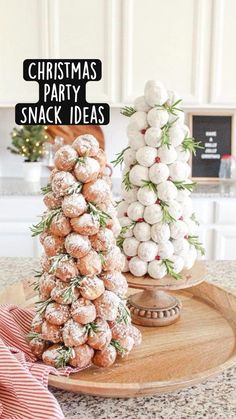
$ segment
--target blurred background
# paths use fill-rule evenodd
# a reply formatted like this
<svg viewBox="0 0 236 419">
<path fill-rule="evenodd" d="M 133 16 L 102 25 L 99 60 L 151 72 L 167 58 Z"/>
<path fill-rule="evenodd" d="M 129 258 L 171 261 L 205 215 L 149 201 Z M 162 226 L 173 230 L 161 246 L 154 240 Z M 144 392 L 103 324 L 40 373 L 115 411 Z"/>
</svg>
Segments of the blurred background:
<svg viewBox="0 0 236 419">
<path fill-rule="evenodd" d="M 53 145 L 44 144 L 44 154 L 38 157 L 42 162 L 41 180 L 37 181 L 37 172 L 27 174 L 23 163 L 24 158 L 8 150 L 17 134 L 14 130 L 14 105 L 19 102 L 34 102 L 38 100 L 38 83 L 23 81 L 23 60 L 27 58 L 100 58 L 103 65 L 102 81 L 87 84 L 87 100 L 93 102 L 108 102 L 111 107 L 111 123 L 96 131 L 105 148 L 109 162 L 127 145 L 126 129 L 127 119 L 119 113 L 122 106 L 131 104 L 135 97 L 142 95 L 145 82 L 150 79 L 159 79 L 170 89 L 178 91 L 183 99 L 186 123 L 190 124 L 192 131 L 203 133 L 199 140 L 204 141 L 207 132 L 217 137 L 217 161 L 207 160 L 199 176 L 201 182 L 193 195 L 195 208 L 200 224 L 201 238 L 206 248 L 206 259 L 235 259 L 234 250 L 236 243 L 236 206 L 235 169 L 236 139 L 234 122 L 236 109 L 236 61 L 233 42 L 236 36 L 236 0 L 69 0 L 0 0 L 0 147 L 0 256 L 35 256 L 40 253 L 39 244 L 31 239 L 28 228 L 42 210 L 42 199 L 39 194 L 41 184 L 45 183 L 51 167 L 55 138 L 58 146 L 69 138 L 68 130 L 64 134 L 61 129 L 42 133 Z M 121 173 L 117 166 L 113 173 L 113 190 L 115 197 L 119 196 Z M 223 171 L 219 180 L 220 162 L 226 154 L 228 169 Z M 214 164 L 214 177 L 204 169 Z M 194 120 L 194 116 L 207 116 L 207 120 Z M 228 118 L 226 127 L 226 119 L 213 119 L 220 116 Z M 25 141 L 28 133 L 23 133 Z"/>
</svg>

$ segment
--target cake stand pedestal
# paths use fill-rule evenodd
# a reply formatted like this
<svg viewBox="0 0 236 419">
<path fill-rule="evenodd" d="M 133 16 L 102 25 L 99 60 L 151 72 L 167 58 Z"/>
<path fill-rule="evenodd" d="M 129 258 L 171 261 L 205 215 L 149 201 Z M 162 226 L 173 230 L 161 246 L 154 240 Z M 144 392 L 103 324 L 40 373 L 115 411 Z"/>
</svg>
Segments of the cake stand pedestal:
<svg viewBox="0 0 236 419">
<path fill-rule="evenodd" d="M 129 273 L 124 273 L 130 287 L 144 290 L 142 291 L 131 295 L 128 300 L 128 306 L 130 310 L 133 323 L 144 326 L 166 326 L 174 323 L 179 319 L 181 311 L 182 305 L 181 301 L 173 295 L 167 293 L 166 290 L 171 291 L 187 288 L 197 285 L 205 280 L 206 270 L 205 264 L 201 261 L 197 261 L 191 270 L 184 270 L 181 272 L 182 280 L 177 280 L 168 275 L 159 280 L 156 280 L 147 275 L 143 277 L 136 277 Z"/>
</svg>

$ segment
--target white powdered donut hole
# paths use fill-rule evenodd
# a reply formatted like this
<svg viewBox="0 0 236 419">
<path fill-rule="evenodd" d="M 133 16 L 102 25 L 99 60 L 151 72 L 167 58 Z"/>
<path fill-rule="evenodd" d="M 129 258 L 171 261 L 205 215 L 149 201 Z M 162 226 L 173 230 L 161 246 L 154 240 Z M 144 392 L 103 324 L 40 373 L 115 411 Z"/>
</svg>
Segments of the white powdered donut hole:
<svg viewBox="0 0 236 419">
<path fill-rule="evenodd" d="M 129 141 L 129 145 L 132 149 L 137 150 L 141 147 L 145 146 L 144 134 L 142 134 L 135 123 L 131 121 L 128 125 L 127 128 L 127 134 Z"/>
<path fill-rule="evenodd" d="M 132 257 L 137 255 L 138 251 L 138 248 L 140 243 L 136 238 L 132 237 L 130 238 L 126 238 L 123 243 L 123 250 L 126 256 Z"/>
<path fill-rule="evenodd" d="M 189 190 L 185 189 L 183 190 L 178 190 L 177 196 L 176 199 L 177 201 L 182 203 L 183 201 L 187 199 L 190 195 L 191 194 Z"/>
<path fill-rule="evenodd" d="M 116 208 L 118 218 L 124 217 L 127 212 L 127 211 L 129 204 L 125 201 L 124 200 L 120 202 L 119 203 Z"/>
<path fill-rule="evenodd" d="M 198 227 L 194 221 L 190 218 L 184 218 L 184 222 L 185 222 L 188 228 L 188 234 L 192 235 L 196 235 L 196 234 L 198 231 Z"/>
<path fill-rule="evenodd" d="M 172 146 L 166 147 L 168 146 L 164 145 L 157 150 L 157 154 L 160 159 L 161 162 L 167 164 L 172 164 L 177 158 L 177 154 L 175 148 Z"/>
<path fill-rule="evenodd" d="M 149 80 L 145 85 L 144 92 L 145 99 L 148 104 L 152 107 L 156 105 L 163 105 L 168 99 L 168 95 L 167 91 L 162 83 L 158 81 L 153 80 Z"/>
<path fill-rule="evenodd" d="M 183 237 L 186 236 L 188 232 L 188 228 L 185 222 L 181 220 L 178 220 L 170 224 L 170 228 L 171 236 L 173 239 L 185 238 Z"/>
<path fill-rule="evenodd" d="M 155 259 L 156 256 L 158 251 L 158 247 L 157 244 L 152 241 L 147 241 L 139 244 L 138 250 L 138 254 L 139 258 L 145 262 L 149 262 Z"/>
<path fill-rule="evenodd" d="M 124 200 L 128 203 L 133 203 L 131 202 L 137 201 L 137 193 L 138 189 L 139 188 L 135 187 L 127 191 L 126 189 L 125 191 L 125 187 L 122 183 L 121 191 L 121 195 Z"/>
<path fill-rule="evenodd" d="M 133 229 L 133 234 L 135 238 L 139 241 L 144 242 L 150 240 L 151 236 L 151 228 L 149 224 L 144 222 L 139 222 L 141 223 L 136 223 L 136 224 Z"/>
<path fill-rule="evenodd" d="M 152 182 L 156 184 L 158 184 L 167 180 L 169 176 L 169 169 L 167 165 L 163 163 L 156 163 L 152 165 L 149 170 L 149 177 Z"/>
<path fill-rule="evenodd" d="M 195 262 L 197 258 L 197 253 L 196 249 L 192 246 L 190 246 L 189 252 L 185 255 L 184 262 L 184 267 L 187 269 L 191 269 Z"/>
<path fill-rule="evenodd" d="M 125 258 L 125 259 L 123 267 L 122 272 L 128 272 L 129 270 L 129 263 L 126 257 Z"/>
<path fill-rule="evenodd" d="M 184 132 L 185 136 L 185 137 L 189 138 L 190 136 L 190 130 L 188 126 L 184 124 L 183 127 Z"/>
<path fill-rule="evenodd" d="M 136 151 L 133 149 L 129 148 L 125 150 L 123 156 L 125 165 L 128 167 L 129 167 L 134 164 L 136 163 Z"/>
<path fill-rule="evenodd" d="M 182 202 L 182 215 L 184 218 L 188 218 L 191 217 L 191 216 L 193 212 L 193 206 L 192 199 L 189 197 L 188 197 L 183 201 Z"/>
<path fill-rule="evenodd" d="M 145 181 L 149 180 L 149 171 L 147 167 L 144 167 L 140 165 L 136 165 L 130 170 L 129 177 L 130 181 L 133 185 L 138 186 L 142 186 L 145 179 Z"/>
<path fill-rule="evenodd" d="M 161 206 L 157 204 L 152 204 L 154 205 L 147 206 L 144 211 L 144 219 L 147 223 L 152 225 L 162 220 L 163 216 Z"/>
<path fill-rule="evenodd" d="M 176 161 L 170 165 L 169 166 L 170 175 L 173 181 L 183 181 L 188 178 L 191 170 L 189 165 L 186 163 L 180 161 Z"/>
<path fill-rule="evenodd" d="M 136 111 L 130 118 L 131 122 L 135 123 L 137 128 L 137 129 L 142 130 L 148 128 L 147 113 L 142 111 Z"/>
<path fill-rule="evenodd" d="M 132 224 L 132 220 L 131 220 L 127 217 L 121 217 L 119 220 L 121 227 L 121 228 L 123 227 L 130 226 Z M 121 234 L 121 237 L 125 238 L 132 237 L 133 235 L 133 230 L 132 232 L 133 228 L 129 229 L 124 233 L 123 234 L 121 230 L 120 236 Z"/>
<path fill-rule="evenodd" d="M 182 146 L 181 145 L 176 148 L 177 156 L 177 160 L 180 161 L 184 162 L 188 162 L 190 158 L 190 154 L 189 150 L 184 150 Z"/>
<path fill-rule="evenodd" d="M 140 202 L 136 201 L 136 202 L 131 203 L 128 208 L 127 212 L 128 216 L 131 220 L 136 221 L 141 218 L 143 218 L 144 211 L 144 207 Z"/>
<path fill-rule="evenodd" d="M 170 215 L 176 220 L 178 220 L 182 215 L 182 207 L 179 202 L 178 202 L 175 200 L 172 201 L 170 201 L 169 200 L 167 209 Z"/>
<path fill-rule="evenodd" d="M 169 240 L 170 236 L 170 229 L 168 224 L 164 224 L 161 222 L 154 224 L 151 228 L 151 238 L 157 243 L 161 243 L 166 242 Z"/>
<path fill-rule="evenodd" d="M 184 124 L 185 117 L 184 112 L 180 111 L 175 111 L 176 115 L 174 115 L 170 113 L 169 114 L 169 121 L 167 121 L 171 124 L 178 121 L 178 123 L 183 124 Z M 177 118 L 177 121 L 176 120 Z"/>
<path fill-rule="evenodd" d="M 157 194 L 153 191 L 155 190 L 149 189 L 150 188 L 144 186 L 144 187 L 139 188 L 137 195 L 137 198 L 140 203 L 145 206 L 154 205 L 157 199 Z"/>
<path fill-rule="evenodd" d="M 180 257 L 182 256 L 177 255 L 173 254 L 175 255 L 172 255 L 170 259 L 173 263 L 173 268 L 174 272 L 178 274 L 180 272 L 181 272 L 184 267 L 184 258 Z"/>
<path fill-rule="evenodd" d="M 147 263 L 143 261 L 138 257 L 133 257 L 129 262 L 129 269 L 132 274 L 139 277 L 144 276 L 147 272 Z"/>
<path fill-rule="evenodd" d="M 168 96 L 167 105 L 170 106 L 171 106 L 179 100 L 181 99 L 181 98 L 178 92 L 177 92 L 173 90 L 167 90 Z M 179 108 L 179 105 L 178 106 Z"/>
<path fill-rule="evenodd" d="M 148 112 L 147 117 L 148 122 L 151 127 L 162 128 L 168 121 L 169 117 L 168 112 L 164 109 L 153 108 Z"/>
<path fill-rule="evenodd" d="M 167 241 L 159 243 L 158 248 L 158 257 L 159 255 L 161 259 L 169 259 L 174 253 L 174 249 L 173 245 L 170 241 Z"/>
<path fill-rule="evenodd" d="M 150 110 L 150 106 L 147 103 L 145 99 L 145 96 L 141 96 L 137 97 L 134 101 L 134 108 L 138 111 L 144 112 L 148 112 Z"/>
<path fill-rule="evenodd" d="M 161 127 L 151 127 L 147 129 L 144 136 L 146 144 L 151 147 L 155 147 L 155 148 L 160 146 L 161 142 L 162 130 L 159 128 Z"/>
<path fill-rule="evenodd" d="M 160 200 L 165 201 L 170 201 L 174 200 L 177 196 L 178 191 L 175 185 L 170 181 L 166 181 L 159 184 L 158 183 L 157 190 L 158 196 Z"/>
<path fill-rule="evenodd" d="M 142 166 L 149 167 L 153 165 L 157 156 L 157 149 L 152 147 L 146 146 L 139 148 L 137 152 L 136 153 L 136 159 L 138 163 Z"/>
<path fill-rule="evenodd" d="M 176 147 L 180 145 L 183 141 L 185 137 L 185 133 L 182 125 L 177 121 L 177 122 L 170 127 L 168 131 L 169 138 L 172 145 L 172 146 Z"/>
<path fill-rule="evenodd" d="M 188 241 L 186 239 L 182 238 L 178 239 L 172 240 L 172 243 L 174 247 L 174 253 L 182 257 L 184 257 L 189 251 L 190 246 Z"/>
<path fill-rule="evenodd" d="M 148 273 L 150 276 L 151 277 L 155 279 L 160 279 L 167 275 L 167 271 L 165 265 L 161 262 L 163 261 L 153 260 L 148 265 Z"/>
</svg>

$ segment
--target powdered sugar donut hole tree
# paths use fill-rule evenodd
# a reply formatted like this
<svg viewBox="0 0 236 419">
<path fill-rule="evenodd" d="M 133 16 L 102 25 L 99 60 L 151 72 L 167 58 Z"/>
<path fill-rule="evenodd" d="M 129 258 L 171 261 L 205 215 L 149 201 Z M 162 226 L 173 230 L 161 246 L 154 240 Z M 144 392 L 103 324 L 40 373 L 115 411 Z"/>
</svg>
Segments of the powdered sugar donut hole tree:
<svg viewBox="0 0 236 419">
<path fill-rule="evenodd" d="M 156 287 L 166 285 L 171 281 L 172 287 L 179 288 L 186 278 L 186 270 L 192 269 L 199 254 L 204 254 L 204 250 L 196 234 L 197 224 L 190 195 L 195 185 L 190 178 L 191 169 L 189 163 L 190 156 L 197 148 L 201 148 L 200 143 L 191 138 L 189 130 L 184 121 L 184 114 L 181 108 L 181 100 L 176 92 L 168 91 L 161 82 L 153 81 L 147 81 L 144 90 L 144 95 L 137 98 L 132 107 L 126 107 L 122 109 L 121 113 L 129 118 L 127 130 L 128 146 L 117 157 L 113 162 L 114 165 L 121 164 L 123 169 L 122 190 L 122 199 L 118 204 L 118 214 L 122 228 L 117 242 L 126 257 L 125 272 L 131 272 L 127 276 L 130 282 L 132 277 L 139 278 L 139 283 L 143 282 L 143 287 L 151 282 Z M 166 303 L 175 310 L 153 311 L 148 313 L 141 309 L 142 316 L 155 316 L 151 322 L 157 324 L 168 324 L 176 320 L 179 315 L 179 305 L 171 297 Z M 130 305 L 134 317 L 134 311 L 138 313 L 137 304 L 132 305 L 133 296 Z M 140 320 L 135 317 L 136 322 L 143 324 L 149 322 Z M 168 321 L 161 320 L 168 315 Z"/>
<path fill-rule="evenodd" d="M 55 168 L 52 172 L 47 186 L 43 188 L 44 202 L 47 208 L 40 222 L 32 227 L 33 236 L 39 235 L 44 251 L 41 261 L 42 271 L 37 273 L 36 288 L 39 294 L 39 300 L 29 336 L 29 344 L 34 354 L 45 363 L 57 368 L 68 366 L 82 368 L 92 365 L 100 367 L 110 367 L 118 357 L 126 357 L 133 347 L 141 342 L 140 331 L 131 325 L 129 310 L 126 305 L 127 281 L 122 272 L 125 261 L 120 249 L 116 244 L 116 240 L 121 230 L 111 194 L 110 180 L 105 175 L 105 157 L 95 137 L 91 135 L 81 135 L 72 144 L 61 147 L 55 155 Z"/>
</svg>

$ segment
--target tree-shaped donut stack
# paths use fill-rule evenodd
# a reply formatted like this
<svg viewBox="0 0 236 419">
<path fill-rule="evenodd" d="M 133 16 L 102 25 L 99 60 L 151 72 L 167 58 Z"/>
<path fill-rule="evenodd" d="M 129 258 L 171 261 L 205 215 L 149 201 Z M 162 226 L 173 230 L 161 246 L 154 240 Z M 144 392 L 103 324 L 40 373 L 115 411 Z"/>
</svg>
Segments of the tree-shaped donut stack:
<svg viewBox="0 0 236 419">
<path fill-rule="evenodd" d="M 130 322 L 130 315 L 126 305 L 127 281 L 121 273 L 125 259 L 115 241 L 120 232 L 120 226 L 112 199 L 110 178 L 105 175 L 106 158 L 95 137 L 91 135 L 81 135 L 72 144 L 61 147 L 55 155 L 55 168 L 52 172 L 47 186 L 43 188 L 44 202 L 47 208 L 40 222 L 32 227 L 33 236 L 39 234 L 44 251 L 41 261 L 42 271 L 38 273 L 36 287 L 39 293 L 40 300 L 37 304 L 37 311 L 32 323 L 32 330 L 29 336 L 30 345 L 34 354 L 48 364 L 59 368 L 68 365 L 82 368 L 91 364 L 103 367 L 111 366 L 118 356 L 126 356 L 141 339 L 140 333 Z"/>
<path fill-rule="evenodd" d="M 196 221 L 190 196 L 194 183 L 189 179 L 190 173 L 190 167 L 188 163 L 191 153 L 201 146 L 190 135 L 189 129 L 184 122 L 184 115 L 180 107 L 181 101 L 175 92 L 166 90 L 161 82 L 149 81 L 145 84 L 144 95 L 136 99 L 133 107 L 125 107 L 121 112 L 130 119 L 127 130 L 128 140 L 128 147 L 121 152 L 113 164 L 124 163 L 122 189 L 122 200 L 118 205 L 118 215 L 122 228 L 118 243 L 126 257 L 125 272 L 129 271 L 135 276 L 142 276 L 146 274 L 155 279 L 160 279 L 168 274 L 177 279 L 181 278 L 181 272 L 183 268 L 191 269 L 196 259 L 198 251 L 204 252 L 196 234 Z"/>
</svg>

